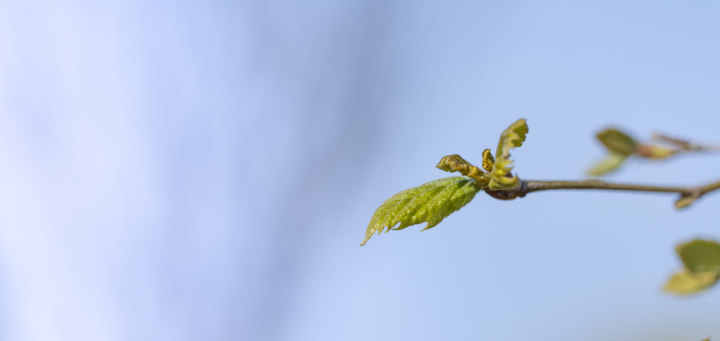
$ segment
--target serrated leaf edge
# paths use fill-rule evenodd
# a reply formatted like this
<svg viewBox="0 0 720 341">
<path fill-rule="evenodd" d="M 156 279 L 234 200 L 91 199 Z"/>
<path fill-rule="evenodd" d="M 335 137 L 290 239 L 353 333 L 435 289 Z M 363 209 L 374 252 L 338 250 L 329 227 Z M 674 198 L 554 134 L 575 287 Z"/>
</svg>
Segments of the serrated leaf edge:
<svg viewBox="0 0 720 341">
<path fill-rule="evenodd" d="M 475 180 L 464 177 L 452 177 L 435 180 L 413 188 L 402 191 L 394 195 L 378 207 L 370 222 L 366 231 L 366 237 L 360 245 L 364 245 L 375 233 L 380 234 L 384 231 L 388 232 L 393 229 L 398 230 L 427 221 L 428 225 L 423 230 L 434 227 L 451 214 L 470 202 L 481 189 L 475 186 Z M 439 188 L 439 190 L 418 207 L 413 208 L 412 204 L 413 200 L 419 201 L 425 193 Z M 441 203 L 439 199 L 443 196 L 439 195 L 450 186 L 458 184 L 451 193 L 446 193 L 451 197 Z M 441 204 L 445 207 L 430 215 L 430 206 Z M 428 186 L 426 189 L 410 197 L 403 197 L 416 189 Z M 400 218 L 411 214 L 410 221 L 405 224 Z M 457 194 L 461 190 L 470 188 L 472 193 Z M 466 198 L 461 206 L 456 206 L 458 198 Z M 448 212 L 449 207 L 457 207 L 457 209 Z M 390 205 L 386 209 L 382 207 Z M 388 219 L 389 214 L 393 215 Z"/>
</svg>

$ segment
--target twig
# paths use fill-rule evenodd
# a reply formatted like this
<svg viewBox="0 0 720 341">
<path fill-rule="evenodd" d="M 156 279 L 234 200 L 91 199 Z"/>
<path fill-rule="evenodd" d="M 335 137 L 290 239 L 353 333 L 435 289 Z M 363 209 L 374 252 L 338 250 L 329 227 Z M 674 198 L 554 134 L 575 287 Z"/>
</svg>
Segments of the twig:
<svg viewBox="0 0 720 341">
<path fill-rule="evenodd" d="M 673 145 L 679 148 L 676 152 L 720 152 L 720 146 L 705 144 L 695 143 L 661 134 L 655 133 L 653 135 L 653 139 L 665 142 Z"/>
<path fill-rule="evenodd" d="M 539 181 L 527 180 L 522 182 L 522 186 L 516 190 L 510 191 L 505 191 L 502 193 L 486 191 L 490 195 L 496 198 L 507 200 L 525 196 L 528 193 L 549 190 L 574 189 L 587 189 L 648 192 L 673 193 L 677 193 L 681 195 L 680 199 L 676 203 L 677 208 L 687 207 L 697 199 L 706 194 L 716 190 L 720 189 L 720 181 L 715 182 L 700 186 L 692 187 L 676 187 L 610 183 L 597 180 L 573 181 Z"/>
<path fill-rule="evenodd" d="M 574 181 L 529 181 L 525 181 L 525 193 L 547 190 L 568 189 L 592 189 L 611 190 L 632 191 L 655 192 L 662 192 L 686 194 L 691 192 L 693 188 L 683 187 L 649 186 L 645 185 L 625 184 L 612 183 L 596 180 Z"/>
</svg>

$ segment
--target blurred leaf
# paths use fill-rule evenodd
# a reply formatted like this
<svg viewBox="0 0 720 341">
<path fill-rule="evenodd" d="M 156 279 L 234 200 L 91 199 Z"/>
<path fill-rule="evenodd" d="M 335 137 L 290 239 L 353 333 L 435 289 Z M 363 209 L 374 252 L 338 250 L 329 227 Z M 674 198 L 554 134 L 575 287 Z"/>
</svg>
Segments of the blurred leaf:
<svg viewBox="0 0 720 341">
<path fill-rule="evenodd" d="M 637 145 L 637 142 L 633 138 L 626 134 L 616 129 L 607 129 L 597 134 L 597 137 L 603 145 L 605 145 L 609 150 L 626 156 L 635 153 Z"/>
<path fill-rule="evenodd" d="M 495 156 L 495 161 L 490 172 L 491 181 L 488 186 L 492 190 L 509 190 L 517 188 L 520 184 L 517 176 L 508 176 L 512 169 L 511 164 L 514 162 L 509 159 L 510 155 L 510 149 L 522 146 L 523 143 L 529 130 L 525 119 L 519 119 L 511 125 L 501 134 Z"/>
<path fill-rule="evenodd" d="M 387 227 L 387 231 L 394 229 L 398 230 L 410 226 L 425 222 L 429 223 L 423 230 L 431 228 L 440 223 L 443 219 L 467 204 L 474 198 L 475 194 L 484 188 L 476 186 L 477 182 L 465 177 L 450 177 L 433 181 L 411 189 L 406 190 L 396 194 L 386 201 L 377 209 L 368 226 L 365 238 L 361 246 L 369 240 L 376 231 L 380 235 Z M 399 222 L 400 226 L 395 227 Z"/>
<path fill-rule="evenodd" d="M 720 276 L 720 246 L 717 242 L 698 239 L 678 245 L 676 251 L 684 265 L 684 269 L 671 277 L 664 290 L 684 295 L 696 293 L 706 289 L 714 285 Z"/>
<path fill-rule="evenodd" d="M 720 272 L 720 244 L 714 241 L 696 239 L 692 241 L 678 245 L 676 251 L 687 269 L 693 272 L 698 272 L 711 271 Z"/>
<path fill-rule="evenodd" d="M 710 287 L 718 281 L 718 273 L 715 271 L 707 271 L 694 273 L 684 270 L 678 273 L 677 273 L 670 278 L 664 289 L 666 291 L 682 295 L 687 295 L 697 293 Z"/>
<path fill-rule="evenodd" d="M 627 156 L 615 152 L 611 152 L 605 159 L 601 161 L 588 171 L 588 175 L 593 176 L 601 176 L 608 173 L 613 171 L 620 167 L 624 162 L 626 160 Z"/>
</svg>

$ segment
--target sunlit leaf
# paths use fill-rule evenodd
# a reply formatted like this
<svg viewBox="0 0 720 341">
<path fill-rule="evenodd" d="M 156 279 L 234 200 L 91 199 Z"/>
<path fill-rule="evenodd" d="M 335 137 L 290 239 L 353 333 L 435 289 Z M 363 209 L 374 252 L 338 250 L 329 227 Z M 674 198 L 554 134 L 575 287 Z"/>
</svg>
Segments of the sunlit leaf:
<svg viewBox="0 0 720 341">
<path fill-rule="evenodd" d="M 686 270 L 680 272 L 673 275 L 664 288 L 665 291 L 671 292 L 676 294 L 685 295 L 694 294 L 702 291 L 714 285 L 718 279 L 718 273 L 715 271 L 707 271 L 694 273 Z"/>
<path fill-rule="evenodd" d="M 619 168 L 623 164 L 627 157 L 627 156 L 614 152 L 610 152 L 608 156 L 604 159 L 598 163 L 592 168 L 588 171 L 588 175 L 593 176 L 601 176 L 613 171 Z"/>
<path fill-rule="evenodd" d="M 490 172 L 491 181 L 488 186 L 492 190 L 509 190 L 517 188 L 520 184 L 519 180 L 517 176 L 509 176 L 512 169 L 511 165 L 514 162 L 510 160 L 510 149 L 522 146 L 523 143 L 529 130 L 525 119 L 520 119 L 511 125 L 501 134 L 495 156 L 495 161 Z"/>
<path fill-rule="evenodd" d="M 686 268 L 693 272 L 713 271 L 720 272 L 720 244 L 714 241 L 706 240 L 696 239 L 692 241 L 678 245 L 676 251 Z"/>
<path fill-rule="evenodd" d="M 365 238 L 361 245 L 362 246 L 371 238 L 374 233 L 379 233 L 393 229 L 398 230 L 427 221 L 427 225 L 423 230 L 431 228 L 435 226 L 452 213 L 458 210 L 470 202 L 474 197 L 476 193 L 482 190 L 483 186 L 476 186 L 477 182 L 466 177 L 450 177 L 432 181 L 417 187 L 406 190 L 396 194 L 386 201 L 377 209 L 368 226 Z"/>
<path fill-rule="evenodd" d="M 603 145 L 604 145 L 611 151 L 624 155 L 630 155 L 636 152 L 637 142 L 633 138 L 626 134 L 616 129 L 607 129 L 597 134 L 597 137 Z"/>
</svg>

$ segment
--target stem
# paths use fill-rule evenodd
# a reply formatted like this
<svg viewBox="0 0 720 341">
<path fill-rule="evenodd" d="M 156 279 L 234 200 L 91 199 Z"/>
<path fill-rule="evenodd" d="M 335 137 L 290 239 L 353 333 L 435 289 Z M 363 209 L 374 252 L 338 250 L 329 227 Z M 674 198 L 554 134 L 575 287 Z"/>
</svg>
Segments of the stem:
<svg viewBox="0 0 720 341">
<path fill-rule="evenodd" d="M 591 189 L 614 190 L 634 191 L 657 192 L 680 193 L 689 193 L 692 189 L 684 187 L 676 187 L 654 186 L 627 184 L 609 183 L 597 180 L 587 180 L 583 181 L 525 181 L 526 188 L 525 192 L 528 193 L 537 191 L 561 189 Z"/>
<path fill-rule="evenodd" d="M 674 145 L 680 148 L 677 152 L 720 152 L 720 146 L 706 144 L 694 143 L 684 140 L 671 137 L 661 134 L 655 133 L 657 134 L 653 134 L 653 139 L 663 141 Z"/>
<path fill-rule="evenodd" d="M 630 191 L 653 192 L 674 193 L 678 193 L 684 196 L 693 196 L 697 198 L 707 193 L 720 189 L 720 181 L 714 182 L 706 185 L 693 187 L 677 187 L 655 186 L 628 184 L 609 183 L 597 180 L 573 181 L 535 181 L 529 180 L 524 182 L 523 191 L 523 195 L 527 193 L 546 190 L 569 189 L 594 189 L 607 190 Z"/>
<path fill-rule="evenodd" d="M 699 187 L 700 191 L 699 190 L 700 194 L 701 195 L 720 189 L 720 181 L 712 183 Z"/>
</svg>

